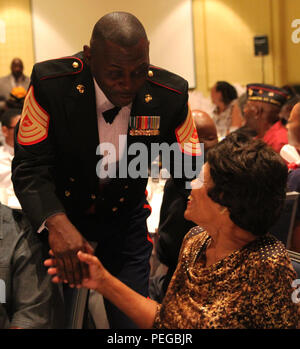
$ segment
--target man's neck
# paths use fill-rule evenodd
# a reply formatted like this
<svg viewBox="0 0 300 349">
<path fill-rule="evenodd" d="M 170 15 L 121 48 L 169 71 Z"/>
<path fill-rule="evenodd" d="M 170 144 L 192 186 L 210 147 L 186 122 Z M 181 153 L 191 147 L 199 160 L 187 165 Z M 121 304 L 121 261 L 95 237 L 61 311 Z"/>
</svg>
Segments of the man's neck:
<svg viewBox="0 0 300 349">
<path fill-rule="evenodd" d="M 274 125 L 270 123 L 262 123 L 257 131 L 257 137 L 259 138 L 263 138 L 268 130 Z"/>
</svg>

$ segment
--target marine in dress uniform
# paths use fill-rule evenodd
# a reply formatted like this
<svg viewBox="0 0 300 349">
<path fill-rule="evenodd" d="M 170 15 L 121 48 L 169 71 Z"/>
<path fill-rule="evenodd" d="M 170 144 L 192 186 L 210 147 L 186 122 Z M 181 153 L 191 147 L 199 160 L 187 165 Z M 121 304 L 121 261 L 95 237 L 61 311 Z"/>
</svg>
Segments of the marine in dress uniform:
<svg viewBox="0 0 300 349">
<path fill-rule="evenodd" d="M 97 175 L 96 168 L 101 157 L 96 152 L 99 141 L 94 80 L 90 68 L 86 63 L 82 52 L 70 57 L 51 60 L 36 64 L 33 69 L 30 86 L 25 101 L 21 120 L 16 133 L 15 157 L 13 161 L 13 180 L 15 191 L 25 212 L 36 231 L 40 228 L 46 218 L 60 212 L 65 212 L 70 220 L 87 240 L 97 242 L 98 246 L 95 253 L 110 272 L 132 288 L 146 297 L 148 293 L 149 261 L 152 249 L 152 243 L 147 233 L 146 220 L 150 213 L 145 193 L 148 178 L 122 178 L 119 172 L 116 178 L 110 178 L 108 183 L 103 184 Z M 150 150 L 152 143 L 178 144 L 178 153 L 186 152 L 195 160 L 200 154 L 197 135 L 188 106 L 188 84 L 184 79 L 163 69 L 151 66 L 146 81 L 135 97 L 132 103 L 127 138 L 127 150 L 134 142 L 140 142 Z M 111 327 L 116 328 L 121 327 L 130 328 L 128 319 L 106 301 L 106 307 Z M 170 173 L 172 173 L 175 159 L 171 157 Z M 125 152 L 129 164 L 133 157 Z M 187 152 L 183 145 L 187 143 L 191 144 Z"/>
</svg>

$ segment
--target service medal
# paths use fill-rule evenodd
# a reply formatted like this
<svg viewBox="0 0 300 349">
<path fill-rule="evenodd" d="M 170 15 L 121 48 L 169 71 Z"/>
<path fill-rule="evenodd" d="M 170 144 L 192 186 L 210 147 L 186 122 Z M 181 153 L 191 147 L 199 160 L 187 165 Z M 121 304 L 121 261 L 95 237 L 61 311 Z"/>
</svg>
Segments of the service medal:
<svg viewBox="0 0 300 349">
<path fill-rule="evenodd" d="M 129 125 L 130 127 L 130 132 L 129 132 L 131 136 L 156 136 L 160 134 L 159 127 L 160 129 L 160 116 L 131 116 Z"/>
</svg>

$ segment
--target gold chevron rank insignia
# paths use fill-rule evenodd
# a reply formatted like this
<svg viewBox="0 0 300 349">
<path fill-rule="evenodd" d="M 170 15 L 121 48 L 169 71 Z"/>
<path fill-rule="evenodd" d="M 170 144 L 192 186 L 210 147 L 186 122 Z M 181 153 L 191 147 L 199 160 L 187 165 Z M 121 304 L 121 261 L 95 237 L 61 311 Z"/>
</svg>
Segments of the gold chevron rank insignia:
<svg viewBox="0 0 300 349">
<path fill-rule="evenodd" d="M 32 85 L 29 90 L 25 99 L 17 138 L 20 145 L 32 145 L 38 143 L 47 138 L 48 134 L 49 120 L 49 115 L 37 102 L 34 96 L 34 89 Z"/>
<path fill-rule="evenodd" d="M 201 149 L 196 128 L 191 114 L 190 110 L 189 108 L 188 113 L 186 120 L 175 130 L 177 141 L 182 152 L 193 156 L 200 156 L 201 154 Z"/>
</svg>

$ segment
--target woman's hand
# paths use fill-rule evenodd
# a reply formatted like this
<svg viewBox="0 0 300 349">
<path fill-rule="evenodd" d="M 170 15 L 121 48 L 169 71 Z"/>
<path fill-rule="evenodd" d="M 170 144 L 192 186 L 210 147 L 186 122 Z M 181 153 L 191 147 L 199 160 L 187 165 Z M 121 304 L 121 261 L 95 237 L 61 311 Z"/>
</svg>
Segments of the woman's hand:
<svg viewBox="0 0 300 349">
<path fill-rule="evenodd" d="M 106 270 L 101 263 L 98 258 L 90 254 L 84 253 L 80 250 L 77 254 L 78 259 L 82 262 L 87 264 L 89 269 L 89 277 L 83 279 L 81 284 L 76 286 L 78 288 L 83 287 L 96 290 L 101 293 L 101 289 L 104 285 L 104 279 L 110 274 Z M 57 262 L 55 258 L 52 258 L 45 260 L 44 265 L 49 268 L 47 273 L 53 276 L 52 281 L 55 283 L 66 282 L 66 280 L 60 279 L 58 275 Z M 53 256 L 53 253 L 50 249 L 50 255 Z"/>
<path fill-rule="evenodd" d="M 84 278 L 81 286 L 87 288 L 96 290 L 102 294 L 101 290 L 104 285 L 105 281 L 106 278 L 109 274 L 103 266 L 102 264 L 96 256 L 79 251 L 77 254 L 78 257 L 81 262 L 86 263 L 89 267 L 89 278 Z"/>
</svg>

